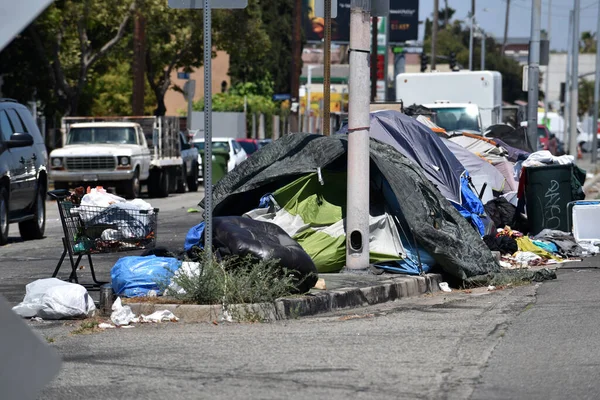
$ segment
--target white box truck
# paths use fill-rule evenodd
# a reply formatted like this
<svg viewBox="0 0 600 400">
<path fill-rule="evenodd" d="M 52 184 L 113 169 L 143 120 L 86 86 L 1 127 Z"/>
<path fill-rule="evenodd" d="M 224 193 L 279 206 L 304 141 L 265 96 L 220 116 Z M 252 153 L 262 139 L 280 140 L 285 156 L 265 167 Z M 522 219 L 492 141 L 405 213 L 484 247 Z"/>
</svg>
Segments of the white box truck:
<svg viewBox="0 0 600 400">
<path fill-rule="evenodd" d="M 461 130 L 469 130 L 482 132 L 491 125 L 502 123 L 502 77 L 500 73 L 495 71 L 457 71 L 453 72 L 406 73 L 398 74 L 396 78 L 396 102 L 402 101 L 405 108 L 414 104 L 425 106 L 437 112 L 437 123 L 448 131 Z"/>
</svg>

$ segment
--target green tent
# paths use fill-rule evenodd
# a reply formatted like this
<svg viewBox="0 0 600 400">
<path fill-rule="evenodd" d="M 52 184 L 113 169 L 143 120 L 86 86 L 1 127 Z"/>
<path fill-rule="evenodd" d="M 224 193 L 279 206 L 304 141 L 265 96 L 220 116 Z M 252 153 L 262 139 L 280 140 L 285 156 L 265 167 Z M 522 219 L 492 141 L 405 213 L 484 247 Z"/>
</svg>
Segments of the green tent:
<svg viewBox="0 0 600 400">
<path fill-rule="evenodd" d="M 336 272 L 344 268 L 346 253 L 345 211 L 346 199 L 346 172 L 322 172 L 306 174 L 271 194 L 269 208 L 260 208 L 245 214 L 249 217 L 277 224 L 296 240 L 312 258 L 319 272 Z M 387 212 L 379 212 L 376 216 L 370 215 L 370 263 L 400 260 L 406 255 L 395 222 Z"/>
</svg>

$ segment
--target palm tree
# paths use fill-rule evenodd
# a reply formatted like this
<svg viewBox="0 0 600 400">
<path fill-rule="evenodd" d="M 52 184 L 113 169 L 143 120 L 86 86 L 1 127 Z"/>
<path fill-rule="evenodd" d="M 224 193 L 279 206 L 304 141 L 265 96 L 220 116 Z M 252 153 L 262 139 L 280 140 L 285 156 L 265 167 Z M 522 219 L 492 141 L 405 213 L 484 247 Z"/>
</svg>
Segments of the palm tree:
<svg viewBox="0 0 600 400">
<path fill-rule="evenodd" d="M 596 41 L 595 39 L 596 33 L 592 33 L 589 31 L 584 31 L 586 32 L 582 32 L 581 36 L 580 47 L 580 52 L 583 53 L 595 53 L 596 51 Z"/>
</svg>

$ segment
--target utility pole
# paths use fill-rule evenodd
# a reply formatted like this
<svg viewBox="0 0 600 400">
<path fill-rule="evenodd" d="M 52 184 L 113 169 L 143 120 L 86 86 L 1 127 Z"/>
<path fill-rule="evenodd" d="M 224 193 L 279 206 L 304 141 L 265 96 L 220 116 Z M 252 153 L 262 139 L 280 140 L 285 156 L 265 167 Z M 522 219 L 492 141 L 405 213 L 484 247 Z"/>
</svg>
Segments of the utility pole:
<svg viewBox="0 0 600 400">
<path fill-rule="evenodd" d="M 136 7 L 134 23 L 133 52 L 133 63 L 132 67 L 133 77 L 132 114 L 136 116 L 140 116 L 144 115 L 145 67 L 145 19 L 139 7 Z"/>
<path fill-rule="evenodd" d="M 544 96 L 545 100 L 544 103 L 545 107 L 544 114 L 544 123 L 546 126 L 548 119 L 549 101 L 548 97 L 549 87 L 549 75 L 550 63 L 546 67 L 546 75 L 544 81 L 544 85 L 545 87 L 544 92 Z M 548 43 L 550 43 L 551 21 L 552 0 L 548 0 L 548 14 L 547 33 L 547 37 Z"/>
<path fill-rule="evenodd" d="M 369 149 L 370 109 L 368 92 L 369 57 L 370 47 L 369 38 L 370 1 L 360 0 L 351 0 L 350 29 L 350 56 L 348 134 L 347 181 L 346 268 L 350 270 L 365 270 L 369 264 L 369 199 L 370 153 Z"/>
<path fill-rule="evenodd" d="M 507 39 L 509 22 L 510 4 L 510 0 L 506 0 L 506 12 L 505 19 L 504 36 L 503 41 L 502 50 L 501 54 L 504 55 L 505 49 L 507 43 Z"/>
<path fill-rule="evenodd" d="M 371 90 L 371 102 L 375 102 L 377 94 L 377 78 L 378 44 L 378 17 L 374 16 L 371 19 L 372 26 L 371 27 L 371 55 L 370 68 Z"/>
<path fill-rule="evenodd" d="M 537 117 L 539 90 L 539 68 L 540 46 L 541 16 L 541 0 L 532 0 L 531 35 L 531 39 L 529 49 L 528 102 L 528 106 L 527 121 L 528 119 L 527 129 L 528 137 L 532 146 L 537 150 L 538 137 L 537 130 Z"/>
<path fill-rule="evenodd" d="M 485 32 L 481 29 L 480 31 L 481 35 L 481 61 L 480 66 L 482 71 L 485 70 L 485 48 L 486 36 Z"/>
<path fill-rule="evenodd" d="M 597 164 L 598 149 L 597 151 L 598 143 L 597 133 L 598 129 L 598 121 L 600 89 L 600 4 L 598 10 L 596 37 L 596 55 L 595 80 L 594 97 L 593 114 L 592 137 L 592 141 L 591 160 L 594 172 L 597 172 L 596 162 Z"/>
<path fill-rule="evenodd" d="M 565 147 L 568 153 L 569 140 L 568 137 L 570 130 L 570 110 L 571 76 L 572 61 L 573 29 L 573 25 L 574 15 L 573 10 L 570 10 L 569 15 L 569 23 L 567 47 L 567 60 L 565 82 L 565 99 L 563 107 L 563 118 L 564 122 L 562 130 L 563 136 L 562 140 L 565 144 Z"/>
<path fill-rule="evenodd" d="M 323 135 L 328 136 L 330 135 L 331 122 L 330 113 L 330 91 L 331 87 L 330 82 L 331 52 L 331 16 L 332 0 L 324 0 L 325 29 L 324 42 L 324 66 L 323 83 L 324 87 L 323 108 L 323 123 L 322 129 Z"/>
<path fill-rule="evenodd" d="M 290 117 L 290 132 L 295 133 L 299 132 L 299 104 L 300 102 L 299 95 L 301 67 L 302 63 L 301 61 L 302 45 L 301 41 L 302 37 L 302 0 L 294 0 L 292 28 L 292 41 L 291 45 L 292 51 L 292 57 L 290 73 L 290 81 L 291 99 L 292 105 L 297 102 L 297 108 L 292 107 L 292 111 Z"/>
<path fill-rule="evenodd" d="M 436 48 L 438 28 L 438 18 L 439 0 L 434 0 L 433 24 L 432 31 L 431 57 L 431 69 L 432 71 L 436 69 Z"/>
<path fill-rule="evenodd" d="M 572 66 L 571 75 L 572 82 L 570 100 L 570 117 L 569 154 L 573 156 L 576 164 L 577 156 L 577 132 L 578 110 L 578 73 L 579 51 L 579 32 L 580 10 L 580 0 L 574 0 L 573 25 Z"/>
<path fill-rule="evenodd" d="M 448 18 L 449 20 L 448 11 L 448 0 L 445 0 L 444 20 L 444 25 L 446 29 L 448 26 Z"/>
<path fill-rule="evenodd" d="M 473 69 L 473 57 L 474 35 L 475 13 L 475 0 L 471 0 L 471 7 L 470 20 L 471 18 L 470 27 L 469 49 L 469 70 L 472 71 Z"/>
</svg>

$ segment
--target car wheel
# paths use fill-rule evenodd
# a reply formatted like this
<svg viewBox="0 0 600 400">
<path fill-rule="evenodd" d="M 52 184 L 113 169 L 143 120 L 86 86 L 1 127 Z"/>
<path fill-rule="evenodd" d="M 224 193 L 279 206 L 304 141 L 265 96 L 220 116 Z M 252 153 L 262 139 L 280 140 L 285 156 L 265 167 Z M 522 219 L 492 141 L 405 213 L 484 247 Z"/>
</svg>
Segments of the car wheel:
<svg viewBox="0 0 600 400">
<path fill-rule="evenodd" d="M 170 184 L 169 179 L 169 171 L 165 168 L 160 170 L 159 175 L 158 182 L 159 180 L 158 191 L 157 196 L 163 198 L 168 197 L 169 193 Z"/>
<path fill-rule="evenodd" d="M 192 167 L 191 165 L 192 171 L 189 176 L 188 179 L 188 188 L 190 192 L 197 192 L 199 187 L 198 183 L 199 171 L 199 166 L 197 162 L 192 162 Z"/>
<path fill-rule="evenodd" d="M 186 193 L 187 175 L 185 164 L 184 164 L 181 169 L 181 173 L 179 178 L 177 181 L 177 187 L 176 192 L 179 193 Z"/>
<path fill-rule="evenodd" d="M 37 194 L 33 208 L 34 214 L 34 219 L 29 220 L 19 223 L 19 231 L 22 239 L 27 240 L 42 239 L 44 236 L 46 220 L 46 208 L 45 199 L 46 193 L 44 186 L 40 185 Z"/>
<path fill-rule="evenodd" d="M 0 245 L 5 245 L 8 241 L 9 222 L 8 217 L 8 208 L 9 210 L 8 202 L 9 200 L 7 191 L 3 186 L 0 190 Z"/>
<path fill-rule="evenodd" d="M 133 178 L 130 181 L 126 183 L 123 192 L 124 196 L 129 199 L 134 199 L 139 197 L 140 193 L 141 184 L 139 178 L 139 170 L 135 170 Z"/>
</svg>

